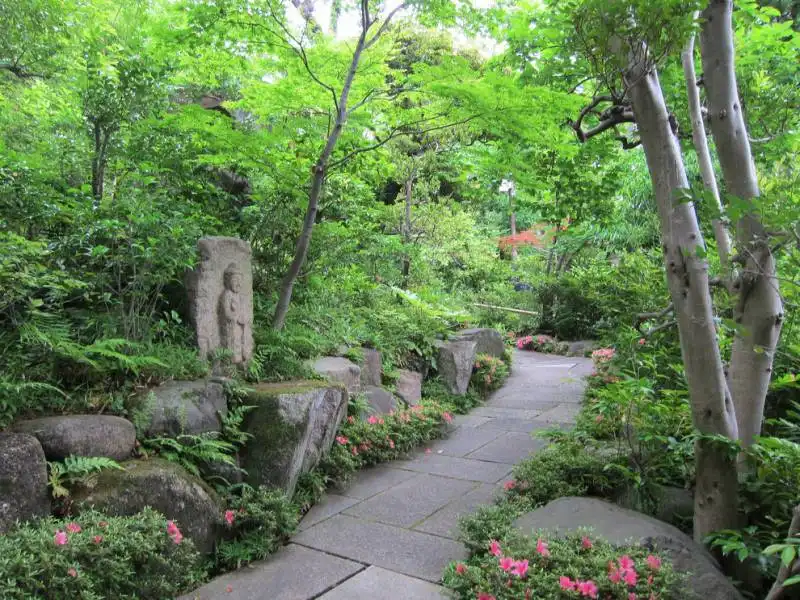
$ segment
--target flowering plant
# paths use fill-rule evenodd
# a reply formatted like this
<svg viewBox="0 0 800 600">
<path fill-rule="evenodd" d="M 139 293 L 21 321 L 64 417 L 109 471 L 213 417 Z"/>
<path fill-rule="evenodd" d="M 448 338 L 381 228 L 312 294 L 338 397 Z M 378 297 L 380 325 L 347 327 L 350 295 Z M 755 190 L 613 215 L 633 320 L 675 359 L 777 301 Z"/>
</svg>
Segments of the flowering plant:
<svg viewBox="0 0 800 600">
<path fill-rule="evenodd" d="M 501 386 L 509 374 L 509 368 L 503 360 L 487 354 L 479 354 L 474 364 L 473 373 L 471 379 L 471 383 L 481 396 L 485 396 Z"/>
<path fill-rule="evenodd" d="M 680 580 L 667 559 L 637 545 L 618 548 L 601 539 L 593 537 L 590 532 L 575 532 L 564 537 L 555 537 L 549 532 L 536 532 L 530 538 L 514 532 L 502 540 L 487 540 L 484 549 L 466 562 L 451 563 L 444 575 L 445 585 L 455 591 L 461 599 L 507 600 L 530 599 L 545 600 L 592 599 L 615 600 L 667 600 L 680 597 Z"/>
<path fill-rule="evenodd" d="M 82 512 L 80 516 L 63 519 L 48 518 L 24 524 L 0 536 L 0 597 L 6 600 L 37 598 L 81 598 L 158 599 L 177 596 L 201 583 L 205 576 L 202 559 L 189 538 L 184 538 L 180 531 L 181 524 L 168 520 L 158 512 L 148 508 L 132 517 L 111 517 L 92 511 Z"/>
<path fill-rule="evenodd" d="M 567 353 L 569 349 L 569 345 L 564 342 L 560 342 L 548 335 L 539 334 L 537 335 L 529 335 L 518 338 L 516 342 L 517 349 L 526 350 L 544 353 L 558 354 L 563 355 Z"/>
</svg>

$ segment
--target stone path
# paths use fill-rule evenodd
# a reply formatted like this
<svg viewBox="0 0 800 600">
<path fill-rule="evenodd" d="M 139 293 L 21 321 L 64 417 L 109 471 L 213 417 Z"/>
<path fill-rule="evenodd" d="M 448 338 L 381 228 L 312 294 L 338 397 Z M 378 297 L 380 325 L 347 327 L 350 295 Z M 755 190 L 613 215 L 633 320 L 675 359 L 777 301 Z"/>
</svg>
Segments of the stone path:
<svg viewBox="0 0 800 600">
<path fill-rule="evenodd" d="M 456 540 L 458 518 L 474 511 L 479 505 L 490 503 L 508 477 L 513 465 L 545 445 L 544 441 L 531 437 L 532 432 L 558 424 L 569 425 L 579 410 L 584 388 L 583 377 L 592 371 L 591 360 L 516 351 L 511 377 L 484 405 L 454 419 L 454 428 L 449 437 L 431 444 L 408 459 L 361 471 L 348 488 L 330 493 L 303 518 L 299 532 L 287 546 L 267 560 L 219 577 L 182 600 L 314 600 L 376 600 L 402 598 L 408 600 L 439 600 L 449 597 L 437 583 L 447 563 L 466 556 L 466 550 Z"/>
</svg>

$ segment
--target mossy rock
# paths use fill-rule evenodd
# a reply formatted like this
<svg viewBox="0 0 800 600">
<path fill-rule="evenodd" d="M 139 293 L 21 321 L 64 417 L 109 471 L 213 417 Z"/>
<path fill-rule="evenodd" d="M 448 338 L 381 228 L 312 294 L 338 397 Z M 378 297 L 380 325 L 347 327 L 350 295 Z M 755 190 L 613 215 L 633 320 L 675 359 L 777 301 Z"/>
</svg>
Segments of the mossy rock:
<svg viewBox="0 0 800 600">
<path fill-rule="evenodd" d="M 246 403 L 256 407 L 249 412 L 242 429 L 252 436 L 242 451 L 242 466 L 248 472 L 247 481 L 253 486 L 264 485 L 282 489 L 291 496 L 301 473 L 311 470 L 330 449 L 347 408 L 347 393 L 343 385 L 320 381 L 305 380 L 289 382 L 260 384 L 248 396 Z"/>
<path fill-rule="evenodd" d="M 117 516 L 131 516 L 149 506 L 165 515 L 167 519 L 174 520 L 185 535 L 193 540 L 197 548 L 203 552 L 211 552 L 222 525 L 222 504 L 216 493 L 201 480 L 191 474 L 178 464 L 158 458 L 126 461 L 122 470 L 103 470 L 93 483 L 73 493 L 74 506 L 79 510 L 83 507 L 92 507 L 107 514 Z"/>
</svg>

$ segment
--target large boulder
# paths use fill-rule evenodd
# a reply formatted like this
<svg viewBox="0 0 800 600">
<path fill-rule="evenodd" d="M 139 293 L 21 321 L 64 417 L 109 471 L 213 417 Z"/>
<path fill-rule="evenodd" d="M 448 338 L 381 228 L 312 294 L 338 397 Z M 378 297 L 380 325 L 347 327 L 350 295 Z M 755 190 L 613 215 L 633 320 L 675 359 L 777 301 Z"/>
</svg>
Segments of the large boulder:
<svg viewBox="0 0 800 600">
<path fill-rule="evenodd" d="M 7 532 L 16 522 L 49 515 L 51 510 L 50 497 L 47 485 L 47 466 L 44 452 L 38 440 L 30 435 L 19 433 L 0 433 L 0 534 Z"/>
<path fill-rule="evenodd" d="M 392 393 L 381 387 L 375 386 L 369 386 L 364 389 L 364 394 L 373 414 L 387 414 L 392 411 L 396 410 L 397 404 L 397 400 Z"/>
<path fill-rule="evenodd" d="M 242 466 L 247 472 L 247 481 L 252 485 L 266 485 L 283 489 L 289 496 L 293 493 L 300 474 L 315 467 L 323 455 L 329 451 L 333 443 L 339 426 L 346 413 L 348 395 L 343 387 L 320 381 L 301 381 L 275 384 L 259 384 L 249 395 L 245 403 L 257 407 L 248 413 L 242 429 L 252 436 L 242 451 Z"/>
<path fill-rule="evenodd" d="M 596 535 L 616 545 L 628 543 L 640 544 L 658 549 L 670 557 L 676 570 L 691 575 L 686 581 L 688 598 L 693 596 L 707 600 L 741 600 L 742 596 L 719 569 L 714 559 L 704 548 L 673 526 L 648 516 L 599 499 L 575 497 L 564 497 L 556 500 L 519 518 L 515 523 L 515 527 L 526 535 L 537 529 L 546 529 L 563 532 L 584 528 L 592 528 Z"/>
<path fill-rule="evenodd" d="M 48 460 L 61 460 L 71 455 L 87 457 L 107 457 L 118 461 L 130 458 L 136 439 L 135 427 L 131 422 L 121 417 L 104 415 L 67 415 L 40 418 L 18 422 L 12 427 L 13 431 L 30 434 L 38 439 Z"/>
<path fill-rule="evenodd" d="M 223 418 L 227 415 L 227 406 L 223 385 L 215 381 L 199 380 L 195 381 L 171 381 L 151 389 L 136 398 L 132 409 L 140 413 L 147 424 L 145 433 L 148 437 L 165 436 L 176 436 L 180 434 L 196 435 L 202 433 L 221 431 Z"/>
<path fill-rule="evenodd" d="M 116 516 L 129 516 L 140 512 L 144 507 L 149 506 L 165 515 L 167 519 L 175 521 L 183 534 L 192 539 L 200 552 L 211 552 L 222 525 L 222 505 L 215 492 L 202 481 L 175 463 L 157 458 L 145 460 L 132 460 L 123 464 L 123 470 L 105 470 L 87 487 L 73 492 L 72 498 L 77 509 L 93 507 L 102 512 Z"/>
<path fill-rule="evenodd" d="M 458 395 L 464 395 L 468 388 L 477 352 L 477 343 L 473 341 L 452 341 L 439 343 L 437 366 L 439 374 L 451 393 Z"/>
<path fill-rule="evenodd" d="M 593 340 L 581 340 L 577 341 L 573 341 L 568 343 L 566 354 L 569 356 L 582 357 L 586 356 L 599 347 L 599 343 Z"/>
<path fill-rule="evenodd" d="M 422 374 L 418 372 L 407 370 L 398 370 L 399 374 L 396 383 L 396 391 L 398 396 L 408 405 L 413 406 L 419 403 L 421 399 L 422 379 Z"/>
<path fill-rule="evenodd" d="M 487 354 L 497 358 L 502 358 L 504 353 L 505 348 L 502 336 L 498 331 L 490 328 L 473 328 L 460 331 L 452 338 L 455 341 L 474 341 L 476 344 L 476 353 L 481 354 Z"/>
<path fill-rule="evenodd" d="M 354 394 L 360 391 L 361 381 L 361 368 L 350 360 L 342 357 L 322 357 L 310 362 L 310 366 L 314 372 L 332 381 L 343 384 L 347 390 L 349 394 Z"/>
<path fill-rule="evenodd" d="M 374 349 L 363 348 L 363 361 L 361 366 L 360 381 L 362 386 L 380 386 L 382 382 L 382 361 L 380 352 Z"/>
</svg>

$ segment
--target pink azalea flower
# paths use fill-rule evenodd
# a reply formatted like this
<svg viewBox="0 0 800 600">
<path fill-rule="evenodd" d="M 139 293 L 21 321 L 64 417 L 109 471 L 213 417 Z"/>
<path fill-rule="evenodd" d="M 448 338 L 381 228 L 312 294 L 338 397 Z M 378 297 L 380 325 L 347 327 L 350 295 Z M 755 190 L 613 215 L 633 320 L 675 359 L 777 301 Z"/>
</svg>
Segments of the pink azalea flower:
<svg viewBox="0 0 800 600">
<path fill-rule="evenodd" d="M 628 600 L 637 600 L 637 596 L 636 594 L 631 592 L 628 596 Z"/>
<path fill-rule="evenodd" d="M 514 489 L 516 487 L 516 483 L 514 480 L 510 480 L 504 483 L 504 489 L 507 491 Z"/>
<path fill-rule="evenodd" d="M 226 510 L 224 516 L 226 523 L 230 526 L 234 523 L 235 515 L 235 513 L 231 510 Z"/>
<path fill-rule="evenodd" d="M 343 436 L 340 435 L 335 438 L 337 443 L 341 445 L 346 445 L 349 441 L 347 437 Z"/>
<path fill-rule="evenodd" d="M 501 556 L 502 554 L 501 548 L 499 542 L 496 540 L 492 540 L 489 547 L 490 551 L 490 555 L 491 554 L 497 557 Z"/>
<path fill-rule="evenodd" d="M 637 574 L 635 570 L 631 569 L 626 569 L 628 570 L 624 570 L 622 577 L 624 582 L 630 586 L 635 586 L 637 582 Z"/>
<path fill-rule="evenodd" d="M 648 567 L 655 571 L 659 570 L 661 566 L 661 559 L 654 555 L 648 555 L 646 558 L 646 562 Z"/>
<path fill-rule="evenodd" d="M 357 456 L 359 452 L 358 453 L 358 449 L 354 446 L 353 448 L 352 446 L 351 452 L 353 456 Z"/>
<path fill-rule="evenodd" d="M 432 452 L 430 448 L 426 448 L 425 450 L 425 454 L 431 454 Z"/>
<path fill-rule="evenodd" d="M 621 581 L 622 577 L 618 568 L 614 564 L 613 562 L 609 562 L 608 569 L 609 574 L 608 576 L 609 580 L 613 583 L 618 583 Z"/>
<path fill-rule="evenodd" d="M 393 440 L 389 439 L 388 443 L 390 448 L 393 449 L 395 448 L 395 442 Z"/>
<path fill-rule="evenodd" d="M 179 531 L 178 533 L 172 536 L 171 537 L 173 542 L 177 545 L 181 543 L 183 538 L 183 536 Z"/>
<path fill-rule="evenodd" d="M 480 592 L 477 597 L 477 600 L 496 600 L 495 596 L 488 594 L 484 592 Z"/>
<path fill-rule="evenodd" d="M 109 524 L 105 521 L 100 521 L 99 523 L 98 521 L 98 526 L 102 528 L 106 528 L 108 525 Z"/>
<path fill-rule="evenodd" d="M 355 422 L 355 420 L 353 416 L 349 416 L 348 415 L 347 420 L 349 424 L 354 424 Z"/>
<path fill-rule="evenodd" d="M 513 559 L 509 557 L 501 557 L 499 560 L 499 566 L 502 570 L 507 572 L 511 570 L 515 563 Z"/>
<path fill-rule="evenodd" d="M 59 530 L 55 532 L 54 541 L 55 545 L 60 546 L 68 544 L 68 537 L 66 532 Z"/>
<path fill-rule="evenodd" d="M 452 422 L 453 418 L 451 414 L 449 412 L 445 412 L 442 414 L 442 418 L 448 423 Z"/>
<path fill-rule="evenodd" d="M 367 422 L 370 424 L 377 424 L 378 422 L 378 418 L 373 415 L 367 419 Z"/>
<path fill-rule="evenodd" d="M 638 344 L 641 345 L 645 345 L 646 341 L 645 338 L 641 338 L 638 340 Z"/>
<path fill-rule="evenodd" d="M 462 563 L 458 563 L 456 566 L 456 569 L 455 569 L 458 574 L 464 574 L 467 570 L 466 566 Z"/>
<path fill-rule="evenodd" d="M 548 544 L 540 538 L 537 541 L 536 549 L 537 553 L 544 557 L 550 557 L 550 552 L 548 548 Z"/>
<path fill-rule="evenodd" d="M 172 536 L 177 534 L 180 533 L 180 532 L 177 526 L 174 522 L 174 521 L 168 521 L 167 524 L 167 533 Z"/>
<path fill-rule="evenodd" d="M 74 522 L 71 522 L 66 525 L 66 528 L 67 532 L 72 533 L 79 533 L 83 530 L 82 529 L 79 524 L 78 524 Z"/>
<path fill-rule="evenodd" d="M 600 423 L 604 420 L 604 416 L 602 414 L 598 414 L 597 416 L 596 414 L 595 421 L 596 423 Z"/>
<path fill-rule="evenodd" d="M 67 574 L 71 577 L 76 578 L 78 575 L 77 570 L 74 568 L 70 568 L 67 570 Z"/>
<path fill-rule="evenodd" d="M 634 562 L 628 555 L 623 555 L 619 560 L 619 565 L 621 569 L 626 570 L 632 569 L 636 566 Z"/>
<path fill-rule="evenodd" d="M 590 581 L 581 581 L 577 582 L 577 591 L 583 596 L 591 598 L 598 598 L 598 587 L 593 581 L 589 580 Z"/>
<path fill-rule="evenodd" d="M 385 422 L 386 421 L 382 418 L 379 418 L 378 420 L 378 424 L 383 425 Z"/>
<path fill-rule="evenodd" d="M 529 563 L 527 559 L 523 560 L 517 561 L 513 564 L 511 569 L 511 573 L 516 575 L 521 578 L 527 574 Z"/>
<path fill-rule="evenodd" d="M 593 545 L 591 541 L 587 536 L 583 536 L 581 542 L 582 548 L 585 549 L 590 549 L 594 546 Z"/>
<path fill-rule="evenodd" d="M 95 535 L 97 536 L 94 536 L 93 541 L 95 544 L 99 544 L 102 543 L 103 539 L 104 539 L 103 536 L 99 535 Z"/>
<path fill-rule="evenodd" d="M 572 581 L 569 577 L 561 576 L 559 579 L 559 585 L 562 590 L 569 591 L 577 588 L 577 582 Z"/>
<path fill-rule="evenodd" d="M 654 582 L 654 579 L 652 574 L 649 574 L 647 578 L 647 584 L 648 586 L 652 586 Z"/>
</svg>

